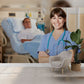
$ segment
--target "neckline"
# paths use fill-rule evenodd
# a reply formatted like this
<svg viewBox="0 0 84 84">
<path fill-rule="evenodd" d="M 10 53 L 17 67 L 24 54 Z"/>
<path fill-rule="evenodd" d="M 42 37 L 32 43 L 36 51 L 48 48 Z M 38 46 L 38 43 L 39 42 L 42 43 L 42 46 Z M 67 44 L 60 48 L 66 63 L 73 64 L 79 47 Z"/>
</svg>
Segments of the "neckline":
<svg viewBox="0 0 84 84">
<path fill-rule="evenodd" d="M 62 40 L 63 35 L 62 37 L 63 33 L 64 35 L 65 29 L 64 32 L 59 36 L 57 40 L 55 39 L 53 35 L 52 34 L 52 38 L 56 41 L 60 39 L 61 38 Z"/>
</svg>

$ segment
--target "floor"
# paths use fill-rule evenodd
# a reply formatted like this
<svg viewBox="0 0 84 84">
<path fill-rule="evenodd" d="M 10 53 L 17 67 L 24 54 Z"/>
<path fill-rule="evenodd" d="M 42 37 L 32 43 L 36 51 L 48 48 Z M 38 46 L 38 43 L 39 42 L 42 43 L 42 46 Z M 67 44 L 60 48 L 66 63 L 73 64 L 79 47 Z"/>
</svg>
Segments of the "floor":
<svg viewBox="0 0 84 84">
<path fill-rule="evenodd" d="M 52 72 L 50 68 L 50 65 L 47 63 L 41 63 L 43 64 L 39 63 L 12 63 L 8 64 L 10 63 L 6 63 L 4 64 L 0 64 L 0 84 L 58 84 L 56 83 L 61 84 L 83 84 L 84 82 L 84 73 L 79 75 L 80 72 L 75 72 L 74 74 L 74 71 L 71 75 L 69 74 L 65 74 L 67 73 L 63 74 L 59 73 L 59 74 L 55 72 Z"/>
</svg>

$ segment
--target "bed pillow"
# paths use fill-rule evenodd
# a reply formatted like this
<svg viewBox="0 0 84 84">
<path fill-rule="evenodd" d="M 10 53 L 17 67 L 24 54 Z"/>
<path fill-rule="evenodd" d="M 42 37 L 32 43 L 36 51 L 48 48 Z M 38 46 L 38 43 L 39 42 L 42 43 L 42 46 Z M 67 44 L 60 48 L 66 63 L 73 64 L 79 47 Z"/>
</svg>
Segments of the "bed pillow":
<svg viewBox="0 0 84 84">
<path fill-rule="evenodd" d="M 24 29 L 24 27 L 22 23 L 22 20 L 24 19 L 20 18 L 9 18 L 7 19 L 9 24 L 11 25 L 14 32 L 19 32 Z"/>
<path fill-rule="evenodd" d="M 10 23 L 13 28 L 14 33 L 15 32 L 19 32 L 23 30 L 24 28 L 23 24 L 22 23 L 22 22 L 24 18 L 8 18 L 8 20 L 7 18 L 9 25 Z M 31 19 L 31 24 L 32 28 L 36 29 L 37 28 L 36 25 L 36 20 L 35 19 Z"/>
<path fill-rule="evenodd" d="M 36 23 L 36 19 L 31 19 L 31 26 L 33 29 L 37 29 Z"/>
</svg>

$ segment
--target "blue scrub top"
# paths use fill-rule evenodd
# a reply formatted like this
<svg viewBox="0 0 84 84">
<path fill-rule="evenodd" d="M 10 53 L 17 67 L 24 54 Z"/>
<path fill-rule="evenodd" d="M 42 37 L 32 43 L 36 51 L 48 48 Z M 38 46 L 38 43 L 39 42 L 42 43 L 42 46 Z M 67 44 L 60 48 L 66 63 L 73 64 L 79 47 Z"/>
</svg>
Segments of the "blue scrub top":
<svg viewBox="0 0 84 84">
<path fill-rule="evenodd" d="M 66 48 L 64 47 L 70 45 L 70 44 L 66 42 L 65 41 L 63 45 L 63 41 L 60 41 L 59 46 L 58 44 L 59 40 L 61 40 L 63 36 L 64 31 L 56 41 L 53 36 L 51 36 L 49 44 L 49 49 L 50 53 L 49 51 L 49 56 L 53 56 L 57 55 L 63 51 L 67 51 L 71 49 L 73 48 L 64 49 Z M 40 51 L 46 51 L 47 49 L 48 40 L 51 33 L 47 33 L 49 34 L 42 35 L 44 36 L 42 37 L 40 45 L 38 49 L 38 53 Z M 73 44 L 71 45 L 76 45 L 76 43 L 71 40 L 70 37 L 70 32 L 69 31 L 65 31 L 65 35 L 63 39 L 64 40 L 68 40 Z"/>
</svg>

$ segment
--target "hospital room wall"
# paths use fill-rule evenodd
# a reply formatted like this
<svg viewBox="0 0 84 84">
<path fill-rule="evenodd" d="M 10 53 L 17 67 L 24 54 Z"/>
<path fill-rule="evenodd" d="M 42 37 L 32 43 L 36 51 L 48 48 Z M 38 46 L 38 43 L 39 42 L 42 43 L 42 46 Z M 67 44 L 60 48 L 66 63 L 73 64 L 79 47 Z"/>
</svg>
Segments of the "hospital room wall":
<svg viewBox="0 0 84 84">
<path fill-rule="evenodd" d="M 81 33 L 82 35 L 81 36 L 84 40 L 84 14 L 80 14 L 80 25 Z M 80 55 L 80 59 L 83 59 L 84 61 L 84 53 L 83 51 Z M 84 45 L 82 48 L 84 49 Z M 83 42 L 84 44 L 84 41 Z"/>
<path fill-rule="evenodd" d="M 29 12 L 21 11 L 20 12 L 14 11 L 0 11 L 0 18 L 11 17 L 24 18 L 26 13 L 27 13 Z M 9 13 L 15 13 L 15 16 L 9 16 Z M 35 17 L 36 18 L 38 16 L 31 16 L 34 18 Z M 36 13 L 35 12 L 35 14 L 36 14 Z"/>
<path fill-rule="evenodd" d="M 83 29 L 84 25 L 84 8 L 80 8 L 78 9 L 77 7 L 77 11 L 74 13 L 72 9 L 72 13 L 69 13 L 68 16 L 68 28 L 71 32 L 74 31 L 79 28 L 80 30 L 81 28 L 81 35 L 82 33 L 81 37 L 84 38 L 84 27 Z"/>
<path fill-rule="evenodd" d="M 36 19 L 38 19 L 38 13 L 40 10 L 41 14 L 40 18 L 44 18 L 44 14 L 43 14 L 41 9 L 26 9 L 14 8 L 16 9 L 12 8 L 8 8 L 6 9 L 0 9 L 0 24 L 2 20 L 2 19 L 8 17 L 14 17 L 21 18 L 25 18 L 25 14 L 27 13 L 30 17 L 31 15 L 31 18 Z M 9 13 L 15 13 L 15 16 L 9 16 Z"/>
<path fill-rule="evenodd" d="M 68 30 L 71 32 L 76 30 L 76 14 L 69 14 L 68 21 Z"/>
<path fill-rule="evenodd" d="M 76 8 L 69 8 L 68 11 L 67 17 L 68 15 L 67 24 L 68 28 L 71 32 L 74 31 L 78 28 L 78 24 L 80 27 L 79 27 L 82 31 L 82 38 L 84 36 L 84 32 L 83 34 L 84 28 L 83 29 L 84 24 L 84 20 L 83 22 L 84 18 L 84 8 L 81 8 L 79 9 L 80 11 L 79 10 L 80 14 L 79 18 L 80 16 L 80 20 L 78 23 L 78 18 L 77 20 L 78 14 L 76 14 L 77 12 L 76 13 Z M 15 13 L 16 14 L 15 17 L 24 18 L 26 13 L 30 14 L 29 13 L 31 12 L 32 14 L 32 18 L 36 18 L 37 20 L 38 16 L 38 11 L 40 10 L 35 10 L 37 11 L 33 10 L 32 11 L 30 10 L 31 11 L 24 9 L 26 10 L 22 9 L 10 9 L 12 8 L 8 9 L 0 10 L 0 24 L 2 20 L 2 19 L 6 17 L 9 17 L 9 13 Z M 46 22 L 45 20 L 46 23 L 45 24 L 48 24 L 49 27 L 49 17 L 48 19 L 49 15 L 49 13 L 45 18 Z M 42 15 L 43 18 L 45 15 Z M 66 13 L 67 13 L 67 12 L 66 11 Z M 11 17 L 11 16 L 10 15 L 10 17 Z M 46 25 L 46 26 L 47 26 L 48 25 Z"/>
<path fill-rule="evenodd" d="M 25 17 L 25 12 L 21 12 L 20 10 L 20 12 L 14 11 L 0 11 L 0 24 L 1 22 L 4 18 L 11 17 L 17 17 L 21 18 Z M 9 13 L 15 13 L 15 16 L 9 16 Z"/>
<path fill-rule="evenodd" d="M 68 28 L 70 32 L 71 30 L 71 32 L 76 30 L 78 27 L 81 31 L 81 37 L 84 38 L 84 8 L 79 8 L 79 10 L 77 14 L 70 13 L 68 16 L 69 16 L 68 19 Z M 84 52 L 82 52 L 79 57 L 79 59 L 84 59 Z M 84 47 L 84 46 L 82 47 L 83 49 Z M 83 43 L 84 43 L 84 42 L 83 41 Z"/>
<path fill-rule="evenodd" d="M 69 14 L 68 17 L 69 15 L 68 20 L 68 27 L 69 31 L 72 31 L 70 32 L 74 31 L 79 28 L 80 30 L 81 28 L 81 37 L 84 38 L 84 10 L 81 10 L 81 7 L 80 9 L 79 13 L 80 11 L 79 15 L 77 14 Z M 82 9 L 83 9 L 83 8 L 82 7 Z M 78 20 L 78 18 L 79 18 L 79 19 Z"/>
</svg>

